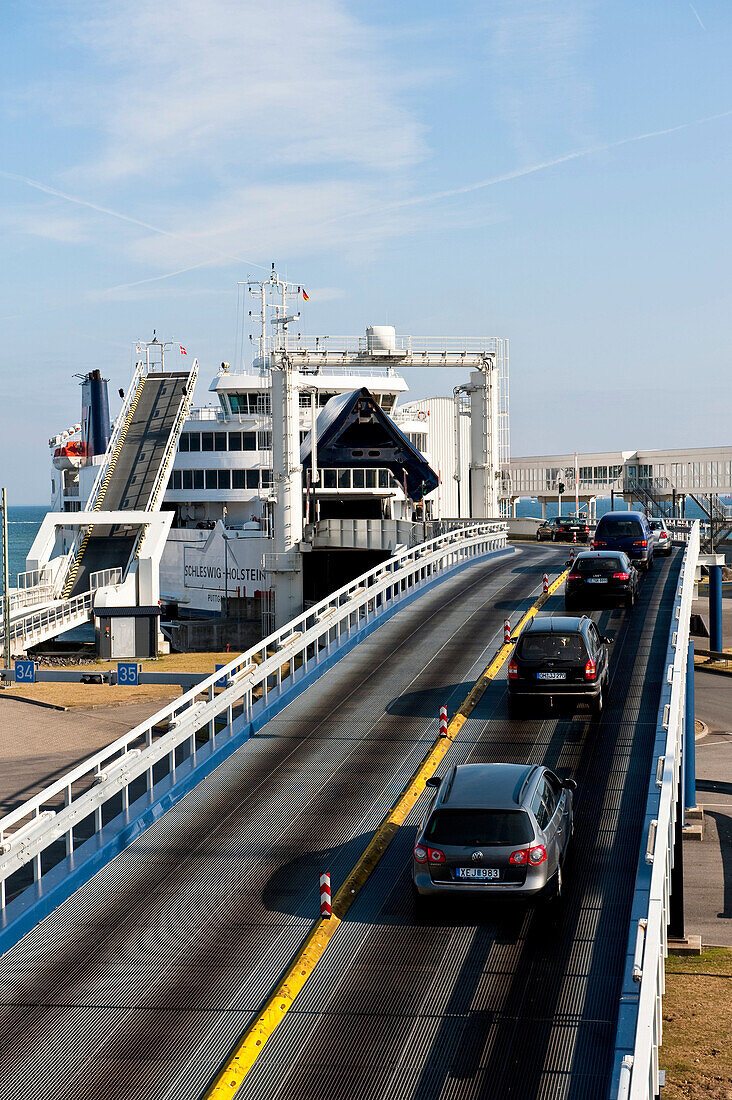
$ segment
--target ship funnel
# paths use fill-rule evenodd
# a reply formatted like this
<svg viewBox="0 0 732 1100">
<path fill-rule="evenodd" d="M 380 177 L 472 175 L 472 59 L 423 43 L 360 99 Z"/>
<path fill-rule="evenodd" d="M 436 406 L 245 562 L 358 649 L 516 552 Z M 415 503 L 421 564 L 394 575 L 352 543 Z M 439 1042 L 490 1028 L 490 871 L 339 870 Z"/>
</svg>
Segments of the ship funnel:
<svg viewBox="0 0 732 1100">
<path fill-rule="evenodd" d="M 84 376 L 82 383 L 82 437 L 85 444 L 87 457 L 104 454 L 110 439 L 110 423 L 107 380 L 101 377 L 101 370 L 95 369 Z"/>
</svg>

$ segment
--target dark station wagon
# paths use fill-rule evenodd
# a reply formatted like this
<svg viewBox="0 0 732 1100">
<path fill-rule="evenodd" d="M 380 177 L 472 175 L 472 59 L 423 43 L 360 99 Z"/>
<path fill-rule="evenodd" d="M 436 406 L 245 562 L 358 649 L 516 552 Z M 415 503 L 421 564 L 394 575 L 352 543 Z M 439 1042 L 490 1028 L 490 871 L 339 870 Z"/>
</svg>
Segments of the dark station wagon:
<svg viewBox="0 0 732 1100">
<path fill-rule="evenodd" d="M 508 665 L 508 701 L 510 714 L 517 714 L 522 705 L 530 703 L 532 699 L 587 701 L 595 717 L 602 713 L 604 699 L 609 683 L 609 661 L 608 648 L 611 638 L 602 636 L 593 620 L 587 616 L 552 615 L 544 617 L 536 616 L 520 637 Z"/>
<path fill-rule="evenodd" d="M 565 611 L 570 612 L 582 607 L 596 608 L 611 604 L 621 604 L 629 608 L 633 607 L 637 598 L 639 583 L 638 571 L 625 554 L 621 552 L 586 551 L 580 554 L 573 561 L 565 583 Z"/>
</svg>

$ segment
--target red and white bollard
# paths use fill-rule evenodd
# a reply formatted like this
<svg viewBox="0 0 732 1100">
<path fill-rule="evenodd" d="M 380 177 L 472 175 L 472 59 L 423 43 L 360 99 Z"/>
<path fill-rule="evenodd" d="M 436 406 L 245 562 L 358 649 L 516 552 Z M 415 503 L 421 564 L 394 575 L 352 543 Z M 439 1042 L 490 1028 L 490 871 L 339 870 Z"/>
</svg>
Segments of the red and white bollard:
<svg viewBox="0 0 732 1100">
<path fill-rule="evenodd" d="M 543 593 L 548 595 L 549 587 L 549 580 L 548 575 L 546 572 L 543 576 Z"/>
<path fill-rule="evenodd" d="M 330 880 L 330 874 L 324 871 L 320 876 L 320 900 L 321 918 L 325 919 L 329 919 L 332 914 L 331 887 Z"/>
<path fill-rule="evenodd" d="M 575 529 L 573 532 L 573 543 L 576 544 L 577 542 L 577 533 Z"/>
<path fill-rule="evenodd" d="M 447 710 L 446 706 L 441 706 L 439 713 L 439 733 L 440 737 L 446 737 L 448 732 L 448 727 Z"/>
<path fill-rule="evenodd" d="M 511 643 L 511 631 L 510 620 L 506 619 L 504 622 L 504 644 Z"/>
</svg>

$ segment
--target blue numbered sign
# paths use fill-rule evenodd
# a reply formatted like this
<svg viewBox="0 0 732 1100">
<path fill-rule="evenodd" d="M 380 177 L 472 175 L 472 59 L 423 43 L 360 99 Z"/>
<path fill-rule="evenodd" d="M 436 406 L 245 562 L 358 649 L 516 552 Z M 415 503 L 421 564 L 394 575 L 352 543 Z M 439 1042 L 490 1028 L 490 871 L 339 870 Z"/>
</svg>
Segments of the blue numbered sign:
<svg viewBox="0 0 732 1100">
<path fill-rule="evenodd" d="M 16 660 L 14 665 L 15 679 L 15 683 L 35 683 L 35 662 L 32 660 Z"/>
<path fill-rule="evenodd" d="M 219 678 L 215 681 L 215 685 L 221 687 L 227 687 L 229 684 L 229 679 L 227 675 Z M 219 672 L 218 671 L 226 667 L 224 664 L 215 664 L 215 671 Z"/>
<path fill-rule="evenodd" d="M 118 662 L 117 667 L 117 681 L 119 685 L 132 686 L 139 686 L 139 667 L 138 663 L 130 662 Z"/>
</svg>

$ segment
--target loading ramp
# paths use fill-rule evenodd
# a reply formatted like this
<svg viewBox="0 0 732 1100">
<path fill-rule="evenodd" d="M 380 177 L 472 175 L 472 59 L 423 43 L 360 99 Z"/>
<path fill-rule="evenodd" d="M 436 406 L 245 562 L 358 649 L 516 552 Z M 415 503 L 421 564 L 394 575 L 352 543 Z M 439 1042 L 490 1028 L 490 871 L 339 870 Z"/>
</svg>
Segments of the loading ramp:
<svg viewBox="0 0 732 1100">
<path fill-rule="evenodd" d="M 140 375 L 118 439 L 111 442 L 106 472 L 93 507 L 93 512 L 121 511 L 151 511 L 157 508 L 162 498 L 169 471 L 164 469 L 171 452 L 171 436 L 174 451 L 183 418 L 181 414 L 192 391 L 192 372 L 167 373 Z M 84 535 L 65 581 L 63 596 L 69 598 L 88 591 L 91 573 L 118 567 L 125 574 L 138 539 L 121 525 L 111 526 L 96 522 Z"/>
<path fill-rule="evenodd" d="M 1 1055 L 6 1066 L 0 1097 L 14 1097 L 24 1080 L 42 1073 L 47 1098 L 199 1096 L 300 945 L 318 909 L 318 873 L 327 865 L 335 885 L 343 880 L 434 738 L 438 705 L 456 708 L 502 635 L 503 618 L 520 610 L 558 556 L 553 549 L 528 545 L 508 567 L 476 565 L 400 612 L 302 695 L 147 833 L 0 961 L 3 994 Z M 579 781 L 576 830 L 562 923 L 548 928 L 537 913 L 437 913 L 416 919 L 409 896 L 409 857 L 423 800 L 390 848 L 302 994 L 246 1079 L 239 1098 L 332 1096 L 375 1097 L 605 1097 L 607 1089 L 650 760 L 679 553 L 646 578 L 637 610 L 598 614 L 601 631 L 615 634 L 612 688 L 602 723 L 590 723 L 581 712 L 513 723 L 505 715 L 505 681 L 495 680 L 457 738 L 445 763 L 491 759 L 544 762 Z"/>
</svg>

